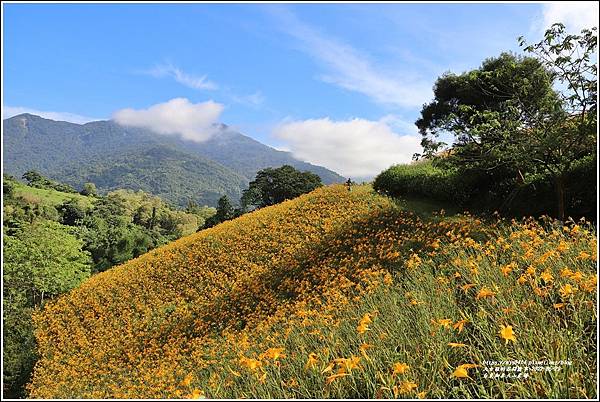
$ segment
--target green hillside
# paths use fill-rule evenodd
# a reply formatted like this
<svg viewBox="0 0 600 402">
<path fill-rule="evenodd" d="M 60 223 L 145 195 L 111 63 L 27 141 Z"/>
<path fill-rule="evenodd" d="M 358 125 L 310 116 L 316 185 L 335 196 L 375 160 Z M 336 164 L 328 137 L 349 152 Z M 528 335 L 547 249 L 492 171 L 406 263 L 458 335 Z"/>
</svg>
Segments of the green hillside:
<svg viewBox="0 0 600 402">
<path fill-rule="evenodd" d="M 75 200 L 85 208 L 91 208 L 94 202 L 94 198 L 81 195 L 77 193 L 66 193 L 51 189 L 35 188 L 15 180 L 16 181 L 11 181 L 14 186 L 14 193 L 15 197 L 20 197 L 32 203 L 38 203 L 44 205 L 55 207 L 67 201 Z"/>
<path fill-rule="evenodd" d="M 81 188 L 85 182 L 93 182 L 103 193 L 123 188 L 143 191 L 160 197 L 164 200 L 179 206 L 185 206 L 190 199 L 202 205 L 216 205 L 219 198 L 225 195 L 236 201 L 240 199 L 241 193 L 246 186 L 246 179 L 227 168 L 209 160 L 190 155 L 167 146 L 157 146 L 142 150 L 137 150 L 109 157 L 95 159 L 84 165 L 72 164 L 59 170 L 57 175 L 76 188 Z"/>
</svg>

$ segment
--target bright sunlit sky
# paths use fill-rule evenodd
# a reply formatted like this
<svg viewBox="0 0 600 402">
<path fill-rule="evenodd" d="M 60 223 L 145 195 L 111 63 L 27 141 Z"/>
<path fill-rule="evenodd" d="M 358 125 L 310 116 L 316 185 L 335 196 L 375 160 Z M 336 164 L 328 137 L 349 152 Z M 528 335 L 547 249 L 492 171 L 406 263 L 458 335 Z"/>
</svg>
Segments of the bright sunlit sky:
<svg viewBox="0 0 600 402">
<path fill-rule="evenodd" d="M 3 118 L 25 112 L 78 123 L 113 118 L 120 123 L 147 127 L 165 133 L 173 131 L 199 142 L 206 138 L 205 129 L 215 122 L 222 122 L 266 144 L 293 152 L 298 158 L 333 169 L 346 176 L 368 177 L 396 162 L 408 162 L 414 152 L 420 152 L 420 138 L 414 125 L 422 104 L 431 99 L 433 83 L 445 71 L 459 72 L 478 67 L 482 60 L 508 50 L 519 51 L 516 39 L 521 34 L 531 41 L 540 41 L 545 27 L 562 20 L 572 32 L 598 24 L 598 2 L 585 3 L 437 4 L 18 4 L 3 3 Z"/>
</svg>

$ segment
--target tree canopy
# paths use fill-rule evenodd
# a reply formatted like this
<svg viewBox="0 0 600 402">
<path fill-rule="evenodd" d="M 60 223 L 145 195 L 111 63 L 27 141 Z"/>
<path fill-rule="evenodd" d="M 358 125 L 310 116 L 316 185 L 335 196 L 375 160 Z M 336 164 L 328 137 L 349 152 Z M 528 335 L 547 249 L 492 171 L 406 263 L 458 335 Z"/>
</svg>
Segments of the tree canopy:
<svg viewBox="0 0 600 402">
<path fill-rule="evenodd" d="M 300 172 L 290 165 L 285 165 L 279 168 L 267 168 L 260 171 L 256 174 L 256 179 L 249 183 L 249 188 L 244 191 L 241 199 L 241 203 L 244 208 L 254 206 L 259 208 L 276 204 L 302 195 L 323 185 L 319 176 L 310 172 Z"/>
<path fill-rule="evenodd" d="M 459 75 L 448 73 L 438 79 L 434 88 L 434 100 L 422 108 L 421 117 L 415 122 L 423 137 L 424 156 L 431 158 L 439 155 L 445 144 L 439 140 L 441 133 L 453 133 L 454 142 L 449 152 L 444 153 L 444 161 L 464 170 L 476 170 L 486 172 L 501 169 L 514 177 L 513 184 L 517 187 L 529 184 L 541 175 L 546 176 L 555 184 L 559 219 L 564 219 L 565 201 L 565 175 L 578 161 L 593 154 L 595 150 L 597 119 L 596 115 L 597 69 L 592 58 L 597 44 L 594 30 L 583 30 L 580 36 L 566 34 L 563 24 L 556 24 L 546 31 L 543 41 L 527 47 L 522 37 L 519 42 L 533 56 L 519 56 L 508 53 L 484 61 L 480 68 Z"/>
</svg>

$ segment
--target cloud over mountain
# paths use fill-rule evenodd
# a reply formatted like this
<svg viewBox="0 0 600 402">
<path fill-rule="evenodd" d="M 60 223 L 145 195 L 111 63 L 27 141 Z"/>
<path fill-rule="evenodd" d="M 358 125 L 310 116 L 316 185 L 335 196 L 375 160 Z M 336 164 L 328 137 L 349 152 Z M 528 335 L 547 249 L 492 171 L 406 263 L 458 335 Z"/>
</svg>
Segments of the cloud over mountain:
<svg viewBox="0 0 600 402">
<path fill-rule="evenodd" d="M 395 133 L 385 121 L 372 121 L 358 118 L 342 121 L 334 121 L 328 118 L 322 118 L 284 123 L 275 128 L 273 133 L 276 138 L 284 141 L 295 157 L 317 164 L 323 165 L 344 175 L 357 178 L 371 177 L 393 164 L 409 162 L 413 154 L 421 151 L 419 135 L 402 135 Z"/>
<path fill-rule="evenodd" d="M 113 120 L 122 125 L 146 128 L 160 134 L 169 135 L 179 135 L 185 139 L 200 142 L 207 140 L 215 133 L 214 125 L 218 120 L 224 108 L 222 104 L 211 101 L 193 104 L 187 98 L 174 98 L 167 102 L 154 105 L 146 109 L 124 109 L 116 111 L 113 115 Z"/>
</svg>

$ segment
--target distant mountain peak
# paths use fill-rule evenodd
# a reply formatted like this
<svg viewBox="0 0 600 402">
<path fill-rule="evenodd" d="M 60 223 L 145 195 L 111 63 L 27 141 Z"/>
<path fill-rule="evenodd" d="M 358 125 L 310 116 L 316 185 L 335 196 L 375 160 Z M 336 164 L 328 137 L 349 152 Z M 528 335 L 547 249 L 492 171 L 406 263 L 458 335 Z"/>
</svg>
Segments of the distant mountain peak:
<svg viewBox="0 0 600 402">
<path fill-rule="evenodd" d="M 325 184 L 345 181 L 342 177 L 328 169 L 295 159 L 291 153 L 277 150 L 241 133 L 222 123 L 214 124 L 219 132 L 204 142 L 194 142 L 175 136 L 157 134 L 147 129 L 120 125 L 111 119 L 78 124 L 52 120 L 25 113 L 4 120 L 4 171 L 18 177 L 28 170 L 34 169 L 51 178 L 79 188 L 87 181 L 95 182 L 100 191 L 113 189 L 118 185 L 124 188 L 141 189 L 180 204 L 184 198 L 181 191 L 187 192 L 189 197 L 197 197 L 197 202 L 214 204 L 220 195 L 227 194 L 235 199 L 262 168 L 290 165 L 302 171 L 310 171 L 320 176 Z"/>
</svg>

